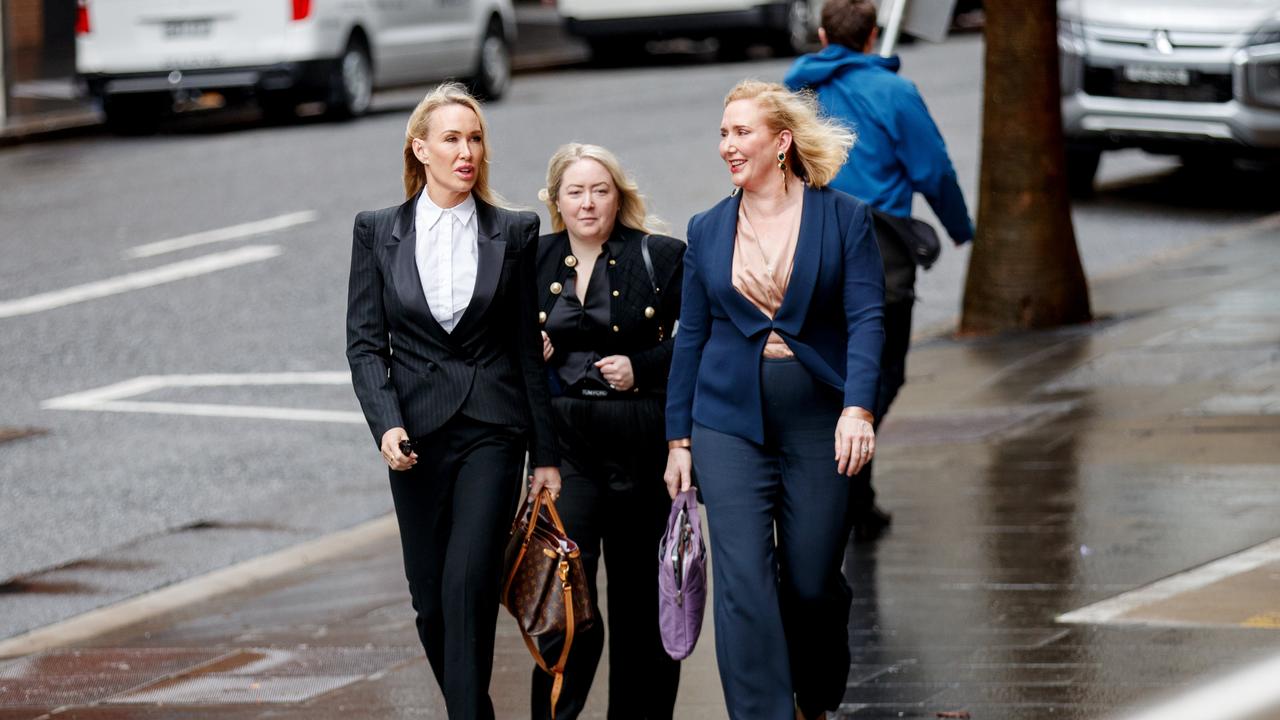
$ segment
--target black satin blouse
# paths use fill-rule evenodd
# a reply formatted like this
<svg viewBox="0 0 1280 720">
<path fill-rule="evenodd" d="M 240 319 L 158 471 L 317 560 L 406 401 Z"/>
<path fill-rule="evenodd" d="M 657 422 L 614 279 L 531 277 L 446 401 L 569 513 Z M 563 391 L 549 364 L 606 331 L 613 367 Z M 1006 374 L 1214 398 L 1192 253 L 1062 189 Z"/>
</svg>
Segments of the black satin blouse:
<svg viewBox="0 0 1280 720">
<path fill-rule="evenodd" d="M 564 388 L 608 389 L 608 383 L 594 363 L 603 357 L 595 349 L 604 345 L 610 331 L 610 285 L 603 252 L 595 262 L 585 295 L 585 303 L 579 302 L 576 291 L 577 273 L 570 273 L 563 284 L 563 291 L 549 313 L 544 327 L 555 350 L 550 362 Z"/>
</svg>

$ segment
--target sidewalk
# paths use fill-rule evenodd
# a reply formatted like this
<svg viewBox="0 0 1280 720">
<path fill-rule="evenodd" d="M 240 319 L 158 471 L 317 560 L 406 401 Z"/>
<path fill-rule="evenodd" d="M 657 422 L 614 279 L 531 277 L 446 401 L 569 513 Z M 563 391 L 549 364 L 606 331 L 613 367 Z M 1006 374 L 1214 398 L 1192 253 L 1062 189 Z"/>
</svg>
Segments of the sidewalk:
<svg viewBox="0 0 1280 720">
<path fill-rule="evenodd" d="M 882 504 L 894 513 L 893 530 L 877 544 L 850 546 L 845 567 L 855 590 L 850 627 L 854 660 L 842 718 L 933 718 L 940 712 L 968 712 L 973 719 L 1105 717 L 1279 652 L 1280 543 L 1280 491 L 1280 222 L 1260 223 L 1248 237 L 1207 244 L 1200 252 L 1094 286 L 1095 324 L 1050 332 L 980 340 L 933 339 L 912 349 L 909 384 L 882 431 L 876 471 Z M 417 645 L 396 542 L 389 537 L 331 560 L 183 608 L 80 646 L 0 662 L 0 720 L 53 717 L 82 719 L 209 718 L 444 717 L 442 704 Z M 492 688 L 499 718 L 526 718 L 530 659 L 504 610 Z M 708 613 L 708 628 L 684 670 L 677 717 L 685 720 L 724 719 Z M 586 718 L 604 718 L 607 691 L 602 668 Z M 1225 565 L 1214 561 L 1253 548 Z"/>
</svg>

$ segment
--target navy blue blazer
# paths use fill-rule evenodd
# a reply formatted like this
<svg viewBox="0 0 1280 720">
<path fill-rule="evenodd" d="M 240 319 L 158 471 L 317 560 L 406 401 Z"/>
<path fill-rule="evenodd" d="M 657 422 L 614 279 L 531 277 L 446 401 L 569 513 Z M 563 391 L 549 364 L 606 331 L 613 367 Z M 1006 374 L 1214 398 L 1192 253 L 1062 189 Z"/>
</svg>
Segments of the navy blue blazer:
<svg viewBox="0 0 1280 720">
<path fill-rule="evenodd" d="M 731 277 L 740 195 L 730 196 L 689 222 L 681 308 L 669 381 L 666 417 L 668 439 L 689 438 L 693 423 L 759 443 L 764 443 L 760 372 L 763 348 L 771 330 L 778 332 L 812 376 L 843 392 L 844 405 L 875 409 L 883 341 L 883 269 L 867 205 L 835 189 L 806 187 L 792 275 L 781 305 L 772 321 L 734 288 Z"/>
</svg>

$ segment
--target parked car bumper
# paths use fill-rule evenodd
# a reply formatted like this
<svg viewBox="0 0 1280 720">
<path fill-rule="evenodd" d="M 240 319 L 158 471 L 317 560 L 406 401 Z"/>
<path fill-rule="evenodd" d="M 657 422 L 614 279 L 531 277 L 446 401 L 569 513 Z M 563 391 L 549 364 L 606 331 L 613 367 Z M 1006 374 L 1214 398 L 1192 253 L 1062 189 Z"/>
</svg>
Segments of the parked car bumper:
<svg viewBox="0 0 1280 720">
<path fill-rule="evenodd" d="M 197 92 L 221 92 L 229 94 L 261 94 L 324 89 L 337 60 L 313 60 L 279 63 L 269 65 L 229 68 L 158 71 L 134 73 L 96 73 L 82 74 L 80 78 L 92 96 L 99 98 L 118 95 L 159 94 L 164 93 L 179 95 Z"/>
<path fill-rule="evenodd" d="M 1280 150 L 1280 110 L 1253 106 L 1234 100 L 1223 103 L 1193 103 L 1094 96 L 1078 91 L 1063 98 L 1064 131 L 1069 141 L 1098 143 L 1110 147 L 1140 147 L 1160 151 L 1182 145 L 1211 143 L 1238 146 L 1242 150 L 1252 148 Z"/>
</svg>

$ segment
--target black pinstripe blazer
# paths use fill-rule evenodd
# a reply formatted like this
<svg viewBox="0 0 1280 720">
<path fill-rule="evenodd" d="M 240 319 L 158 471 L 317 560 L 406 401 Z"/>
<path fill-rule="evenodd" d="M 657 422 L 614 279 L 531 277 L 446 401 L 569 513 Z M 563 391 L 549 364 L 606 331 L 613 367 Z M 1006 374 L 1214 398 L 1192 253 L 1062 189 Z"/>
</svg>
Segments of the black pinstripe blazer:
<svg viewBox="0 0 1280 720">
<path fill-rule="evenodd" d="M 416 264 L 415 197 L 399 206 L 358 213 L 354 226 L 347 315 L 347 352 L 354 388 L 377 444 L 392 427 L 404 427 L 411 438 L 419 438 L 436 430 L 459 412 L 476 420 L 528 428 L 533 466 L 558 465 L 546 376 L 542 359 L 534 282 L 539 220 L 536 214 L 496 208 L 477 199 L 478 259 L 476 286 L 470 304 L 451 334 L 443 329 L 429 310 Z"/>
</svg>

